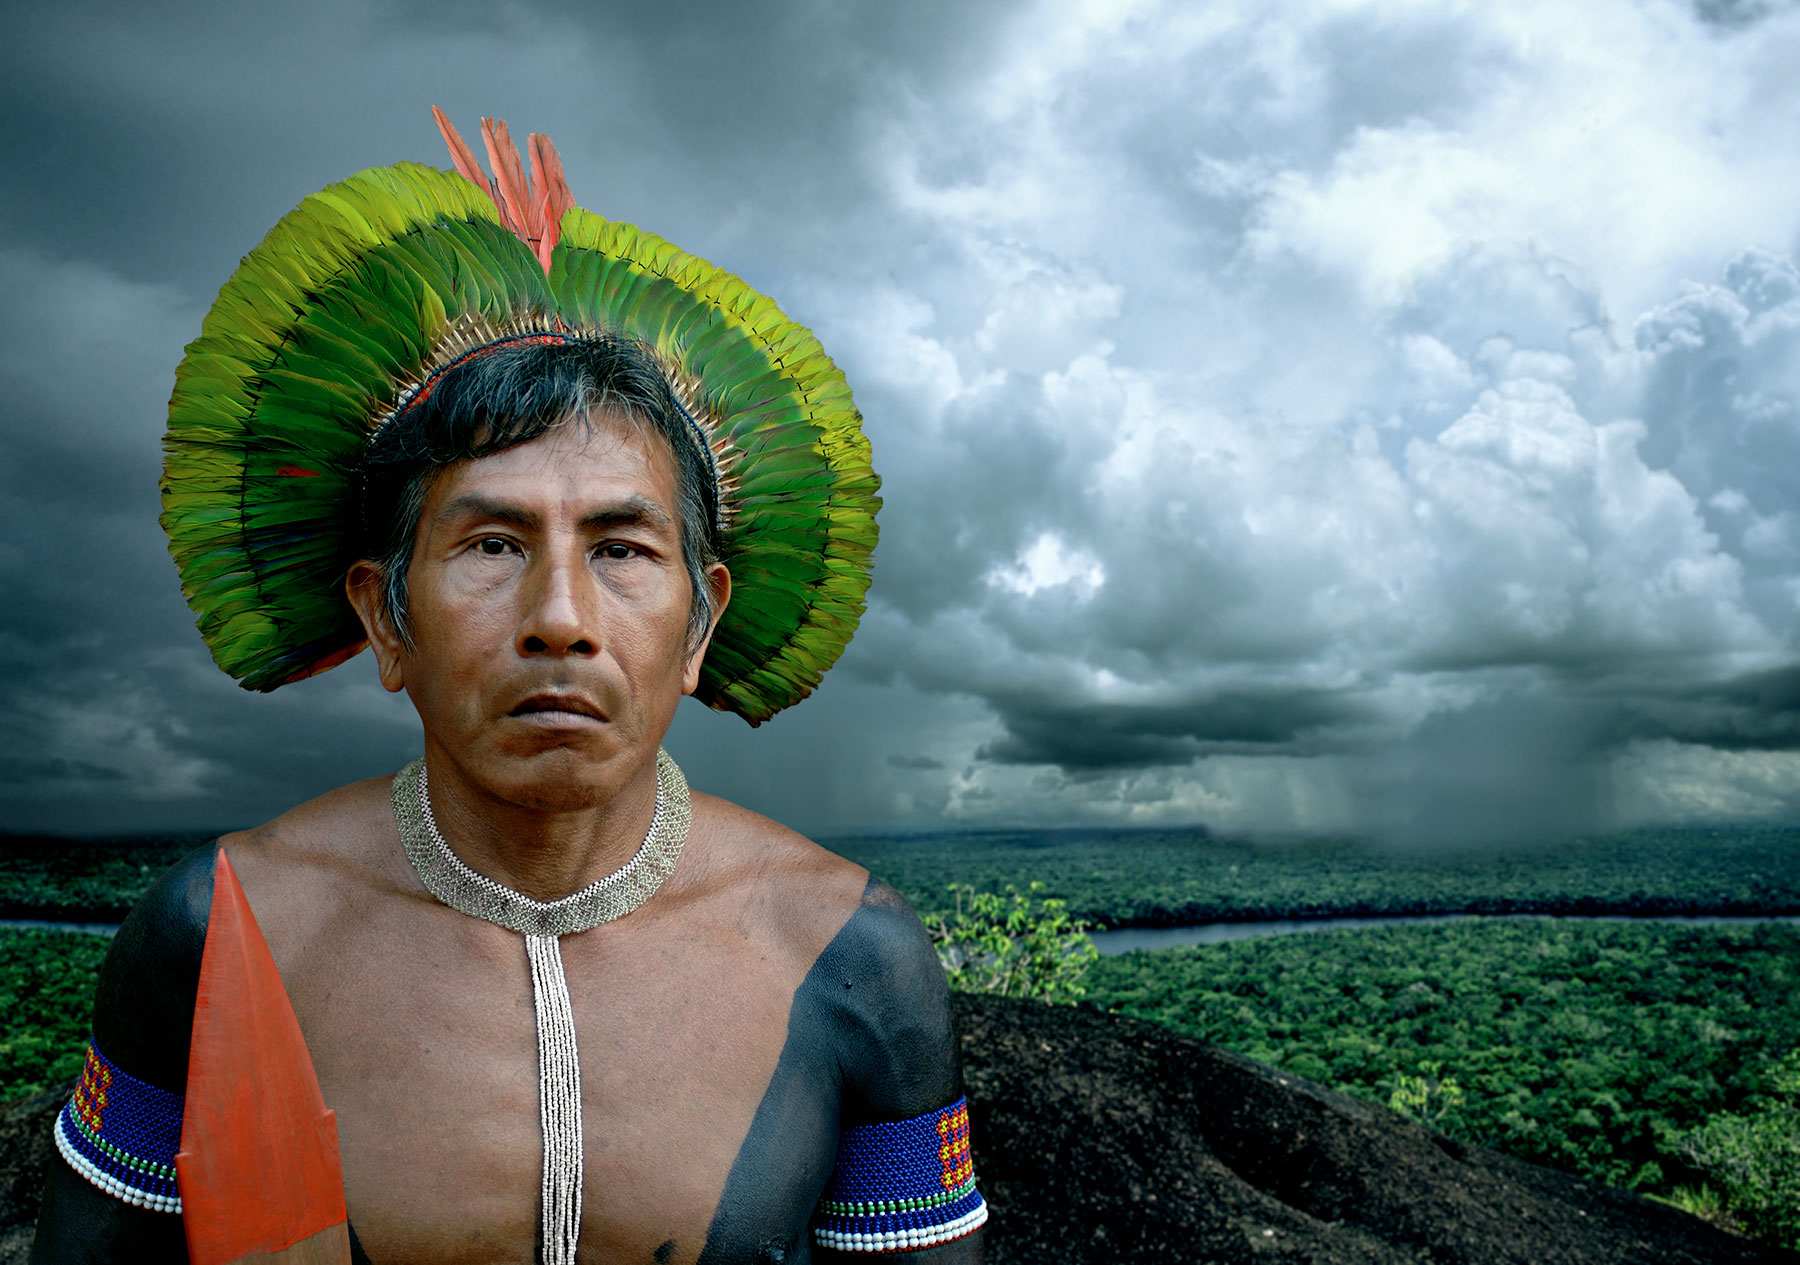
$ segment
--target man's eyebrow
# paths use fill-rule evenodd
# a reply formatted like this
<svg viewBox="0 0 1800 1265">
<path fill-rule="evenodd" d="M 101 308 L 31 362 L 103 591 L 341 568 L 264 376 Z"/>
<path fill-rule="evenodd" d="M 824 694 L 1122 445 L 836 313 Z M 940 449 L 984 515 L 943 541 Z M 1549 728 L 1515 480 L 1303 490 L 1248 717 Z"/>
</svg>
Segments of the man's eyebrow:
<svg viewBox="0 0 1800 1265">
<path fill-rule="evenodd" d="M 534 526 L 538 520 L 537 515 L 515 504 L 476 493 L 465 493 L 454 497 L 445 503 L 433 520 L 436 525 L 458 519 L 489 521 L 520 527 Z"/>
<path fill-rule="evenodd" d="M 471 492 L 455 496 L 445 503 L 433 521 L 439 524 L 454 520 L 488 521 L 525 528 L 536 526 L 540 520 L 538 514 L 510 502 Z M 655 501 L 640 494 L 634 494 L 619 501 L 596 509 L 583 516 L 579 525 L 587 531 L 638 524 L 660 528 L 673 525 L 673 518 Z"/>
<path fill-rule="evenodd" d="M 635 494 L 617 503 L 596 510 L 583 517 L 580 524 L 587 531 L 619 526 L 642 525 L 658 528 L 672 526 L 674 521 L 668 513 L 653 500 L 640 494 Z"/>
</svg>

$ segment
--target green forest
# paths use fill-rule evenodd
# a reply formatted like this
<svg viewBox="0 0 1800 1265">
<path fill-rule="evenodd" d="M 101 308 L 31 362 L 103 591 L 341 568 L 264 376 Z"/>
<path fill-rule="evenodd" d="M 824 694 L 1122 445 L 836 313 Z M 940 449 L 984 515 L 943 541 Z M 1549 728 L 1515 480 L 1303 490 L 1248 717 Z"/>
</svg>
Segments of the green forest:
<svg viewBox="0 0 1800 1265">
<path fill-rule="evenodd" d="M 119 922 L 164 871 L 207 839 L 210 835 L 91 841 L 0 835 L 0 918 Z"/>
<path fill-rule="evenodd" d="M 1352 1095 L 1396 1106 L 1448 1135 L 1650 1195 L 1691 1201 L 1710 1176 L 1700 1135 L 1794 1110 L 1800 1091 L 1783 1096 L 1782 1060 L 1800 1048 L 1800 927 L 1788 924 L 1705 926 L 1567 919 L 1494 920 L 1325 932 L 1107 957 L 1062 974 L 1055 994 L 1171 1026 Z M 956 894 L 1031 891 L 987 906 L 1010 921 L 1014 941 L 1062 944 L 1070 916 L 1096 926 L 1261 918 L 1461 912 L 1800 913 L 1800 829 L 1641 831 L 1503 852 L 1397 852 L 1366 841 L 1233 841 L 1198 832 L 1013 832 L 835 840 L 831 845 L 894 884 L 941 930 Z M 12 1021 L 0 1042 L 0 1102 L 67 1081 L 77 1073 L 104 938 L 61 931 L 0 929 L 0 1008 Z M 0 839 L 1 916 L 116 920 L 168 864 L 202 841 L 199 837 L 75 846 L 60 840 Z"/>
<path fill-rule="evenodd" d="M 1387 1104 L 1405 1076 L 1455 1084 L 1460 1093 L 1424 1102 L 1416 1112 L 1443 1133 L 1615 1185 L 1665 1193 L 1702 1177 L 1681 1156 L 1680 1139 L 1718 1114 L 1744 1111 L 1764 1091 L 1770 1067 L 1800 1041 L 1800 926 L 1694 927 L 1635 922 L 1488 921 L 1295 935 L 1102 958 L 1087 973 L 1089 1001 L 1157 1021 L 1350 1094 Z"/>
<path fill-rule="evenodd" d="M 821 841 L 895 885 L 922 913 L 943 909 L 952 881 L 990 892 L 1037 882 L 1093 927 L 1185 924 L 1225 920 L 1459 912 L 1800 913 L 1800 827 L 1746 826 L 1633 831 L 1502 850 L 1399 849 L 1360 839 L 1248 839 L 1217 836 L 1200 829 L 1014 831 L 846 837 Z M 66 839 L 0 836 L 0 917 L 118 921 L 162 871 L 209 836 L 73 843 Z"/>
<path fill-rule="evenodd" d="M 0 928 L 0 1013 L 7 1016 L 6 1030 L 0 1033 L 0 1104 L 73 1080 L 79 1074 L 86 1045 L 94 989 L 101 961 L 110 942 L 106 937 L 66 931 Z"/>
<path fill-rule="evenodd" d="M 899 889 L 923 912 L 945 907 L 947 885 L 956 881 L 987 892 L 1041 881 L 1046 895 L 1066 900 L 1072 913 L 1096 927 L 1193 924 L 1212 921 L 1462 912 L 1573 913 L 1800 913 L 1800 827 L 1752 827 L 1643 830 L 1504 849 L 1401 849 L 1362 839 L 1248 839 L 1213 836 L 1202 831 L 1029 831 L 830 840 L 826 845 L 864 865 Z"/>
</svg>

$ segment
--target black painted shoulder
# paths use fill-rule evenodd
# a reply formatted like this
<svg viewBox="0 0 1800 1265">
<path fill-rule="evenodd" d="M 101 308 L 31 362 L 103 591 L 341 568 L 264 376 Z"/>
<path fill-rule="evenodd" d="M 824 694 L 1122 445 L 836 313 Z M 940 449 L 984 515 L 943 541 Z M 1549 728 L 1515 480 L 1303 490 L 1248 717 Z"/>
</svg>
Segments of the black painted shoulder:
<svg viewBox="0 0 1800 1265">
<path fill-rule="evenodd" d="M 210 912 L 217 843 L 209 843 L 180 861 L 159 879 L 122 924 L 103 963 L 96 995 L 93 1025 L 96 1042 L 108 1058 L 133 1076 L 174 1092 L 184 1092 L 197 985 Z"/>
<path fill-rule="evenodd" d="M 699 1264 L 803 1262 L 814 1258 L 808 1222 L 830 1175 L 842 1126 L 911 1118 L 954 1101 L 962 1092 L 945 976 L 927 934 L 911 907 L 889 885 L 870 879 L 858 907 L 816 959 L 794 996 L 787 1037 L 775 1072 L 731 1170 Z"/>
<path fill-rule="evenodd" d="M 170 1091 L 184 1092 L 197 984 L 208 924 L 217 844 L 208 844 L 178 863 L 156 883 L 125 920 L 108 951 L 97 987 L 93 1025 L 96 1042 L 107 1057 L 129 1074 Z M 181 1216 L 131 1205 L 100 1190 L 59 1160 L 49 1166 L 30 1260 L 35 1265 L 83 1265 L 128 1261 L 138 1265 L 175 1265 L 188 1259 Z"/>
<path fill-rule="evenodd" d="M 871 877 L 860 905 L 818 961 L 812 981 L 831 997 L 843 1085 L 842 1122 L 847 1124 L 906 1119 L 942 1106 L 962 1095 L 961 1078 L 946 978 L 935 949 L 913 908 L 889 885 Z"/>
</svg>

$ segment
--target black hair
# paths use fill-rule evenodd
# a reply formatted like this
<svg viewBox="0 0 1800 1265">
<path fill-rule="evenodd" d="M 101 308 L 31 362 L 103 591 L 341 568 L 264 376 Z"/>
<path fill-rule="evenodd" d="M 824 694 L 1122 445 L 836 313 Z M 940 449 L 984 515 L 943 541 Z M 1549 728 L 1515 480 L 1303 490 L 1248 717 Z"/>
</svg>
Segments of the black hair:
<svg viewBox="0 0 1800 1265">
<path fill-rule="evenodd" d="M 454 359 L 425 382 L 374 435 L 365 456 L 360 518 L 362 555 L 376 562 L 382 573 L 382 598 L 397 635 L 410 647 L 407 576 L 420 517 L 433 478 L 447 466 L 505 451 L 602 410 L 622 415 L 660 435 L 674 457 L 683 559 L 693 592 L 689 621 L 689 644 L 696 647 L 712 620 L 712 594 L 704 570 L 720 556 L 719 491 L 716 467 L 700 433 L 649 352 L 637 342 L 605 335 L 550 334 L 507 337 Z"/>
</svg>

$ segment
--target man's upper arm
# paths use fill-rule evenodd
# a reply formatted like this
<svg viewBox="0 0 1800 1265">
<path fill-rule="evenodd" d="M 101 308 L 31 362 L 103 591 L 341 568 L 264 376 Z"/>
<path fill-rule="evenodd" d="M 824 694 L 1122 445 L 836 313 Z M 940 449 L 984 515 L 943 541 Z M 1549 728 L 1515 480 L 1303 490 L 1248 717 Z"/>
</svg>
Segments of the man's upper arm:
<svg viewBox="0 0 1800 1265">
<path fill-rule="evenodd" d="M 96 994 L 93 1022 L 94 1045 L 121 1073 L 173 1095 L 184 1093 L 195 995 L 208 920 L 216 845 L 209 844 L 178 863 L 154 885 L 120 928 L 104 961 Z M 35 1262 L 186 1261 L 185 1239 L 179 1214 L 137 1206 L 105 1191 L 61 1158 L 51 1160 L 31 1260 Z M 120 1094 L 109 1105 L 123 1109 Z"/>
<path fill-rule="evenodd" d="M 905 1260 L 965 1262 L 981 1260 L 981 1232 L 959 1231 L 948 1223 L 985 1217 L 985 1206 L 969 1190 L 967 1112 L 953 1109 L 963 1094 L 959 1055 L 945 974 L 932 943 L 912 908 L 888 885 L 872 879 L 850 927 L 856 933 L 841 947 L 840 1034 L 839 1060 L 843 1081 L 840 1168 L 827 1192 L 827 1204 L 852 1192 L 859 1175 L 844 1173 L 845 1147 L 898 1147 L 884 1181 L 909 1167 L 917 1184 L 896 1193 L 914 1215 L 882 1218 L 883 1227 L 914 1223 L 932 1227 L 923 1236 L 928 1244 L 934 1234 L 949 1233 L 961 1236 L 902 1254 Z M 819 1260 L 844 1261 L 864 1255 L 859 1252 L 838 1252 L 820 1245 Z"/>
<path fill-rule="evenodd" d="M 841 1029 L 840 1063 L 844 1078 L 844 1124 L 911 1118 L 962 1096 L 960 1065 L 951 1018 L 947 979 L 929 937 L 910 905 L 886 883 L 871 879 L 853 924 L 857 933 L 851 953 L 845 953 L 845 987 L 840 1002 L 847 1019 Z"/>
</svg>

